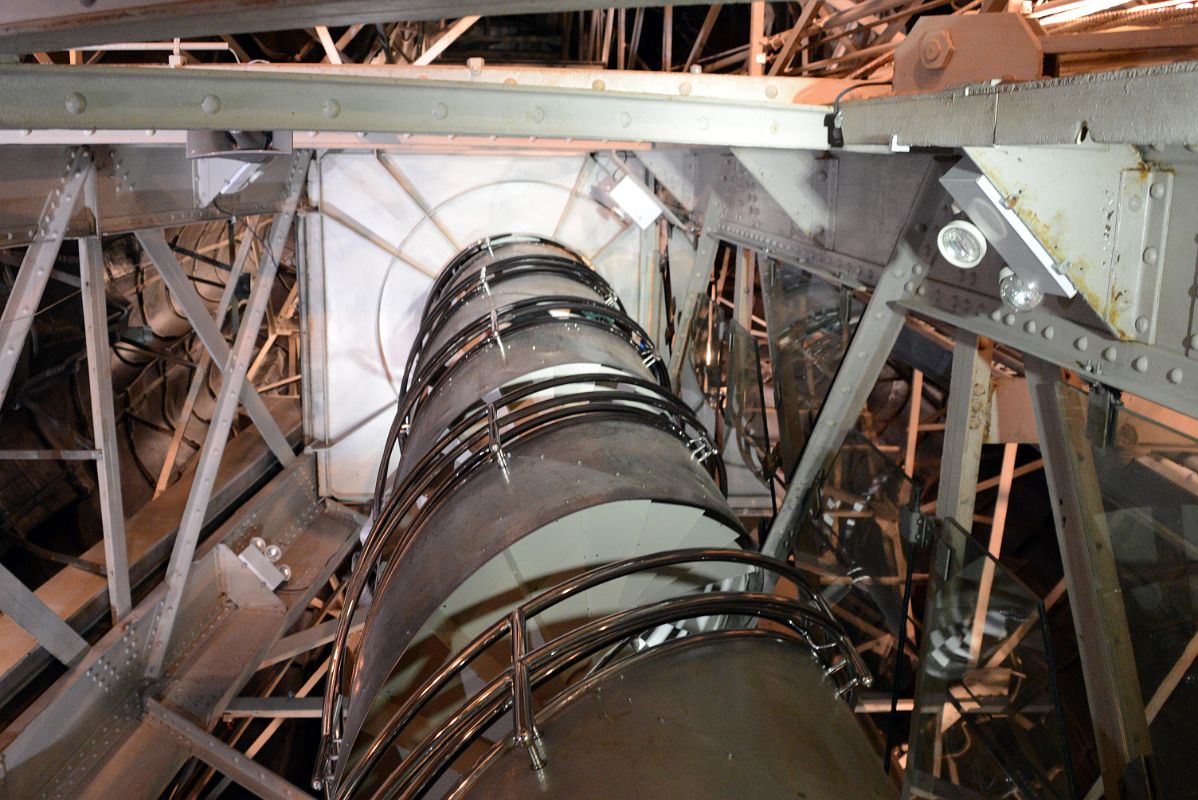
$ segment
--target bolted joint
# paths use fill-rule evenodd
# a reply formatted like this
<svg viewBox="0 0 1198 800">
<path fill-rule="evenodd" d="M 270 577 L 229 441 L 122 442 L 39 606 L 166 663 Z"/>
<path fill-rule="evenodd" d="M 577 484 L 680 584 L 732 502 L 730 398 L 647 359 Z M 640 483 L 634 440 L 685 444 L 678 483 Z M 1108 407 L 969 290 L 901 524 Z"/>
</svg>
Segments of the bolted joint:
<svg viewBox="0 0 1198 800">
<path fill-rule="evenodd" d="M 946 67 L 955 51 L 954 45 L 950 34 L 946 31 L 937 31 L 927 33 L 922 37 L 920 47 L 920 60 L 922 65 L 929 69 L 939 70 Z"/>
</svg>

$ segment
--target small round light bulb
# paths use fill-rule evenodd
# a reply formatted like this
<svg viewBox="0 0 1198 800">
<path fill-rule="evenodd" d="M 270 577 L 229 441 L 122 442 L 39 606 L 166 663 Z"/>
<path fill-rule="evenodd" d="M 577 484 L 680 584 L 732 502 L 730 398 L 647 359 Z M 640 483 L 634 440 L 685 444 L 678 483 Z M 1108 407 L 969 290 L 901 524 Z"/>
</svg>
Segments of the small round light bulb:
<svg viewBox="0 0 1198 800">
<path fill-rule="evenodd" d="M 937 239 L 938 248 L 941 254 L 948 262 L 961 269 L 972 269 L 981 262 L 987 251 L 987 240 L 978 227 L 966 220 L 952 220 L 940 230 Z"/>
<path fill-rule="evenodd" d="M 1024 280 L 1008 267 L 1003 267 L 1000 272 L 999 285 L 999 294 L 1005 305 L 1017 312 L 1026 312 L 1040 305 L 1044 298 L 1043 292 L 1036 281 Z"/>
</svg>

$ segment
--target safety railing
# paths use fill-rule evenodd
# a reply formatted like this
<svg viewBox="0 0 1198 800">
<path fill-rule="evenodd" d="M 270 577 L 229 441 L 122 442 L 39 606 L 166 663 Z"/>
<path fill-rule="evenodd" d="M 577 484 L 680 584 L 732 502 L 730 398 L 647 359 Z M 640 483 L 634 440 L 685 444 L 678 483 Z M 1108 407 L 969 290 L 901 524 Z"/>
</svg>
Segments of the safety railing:
<svg viewBox="0 0 1198 800">
<path fill-rule="evenodd" d="M 461 483 L 490 463 L 507 473 L 508 452 L 535 433 L 582 421 L 629 420 L 668 432 L 685 445 L 695 459 L 705 466 L 721 490 L 727 490 L 722 461 L 702 425 L 685 405 L 652 382 L 633 376 L 602 372 L 552 378 L 524 386 L 503 396 L 500 403 L 485 403 L 449 428 L 407 473 L 404 482 L 389 495 L 363 545 L 358 568 L 353 572 L 346 590 L 343 613 L 331 657 L 322 728 L 322 755 L 327 754 L 339 734 L 340 714 L 351 678 L 344 666 L 350 626 L 344 622 L 355 614 L 373 568 L 387 552 L 400 553 L 416 538 L 426 522 L 456 490 Z M 574 392 L 537 401 L 536 395 L 568 386 L 586 386 L 608 384 L 610 389 Z M 393 558 L 380 583 L 386 583 L 399 559 Z M 411 520 L 400 526 L 414 510 Z"/>
<path fill-rule="evenodd" d="M 406 432 L 429 388 L 450 377 L 485 346 L 494 342 L 502 345 L 503 337 L 550 321 L 597 327 L 617 335 L 628 343 L 641 358 L 660 386 L 669 387 L 669 381 L 665 364 L 645 331 L 620 310 L 597 302 L 574 297 L 540 297 L 515 302 L 480 317 L 460 331 L 428 358 L 421 357 L 410 363 L 406 373 L 398 407 L 385 443 L 376 485 L 374 503 L 376 510 L 382 502 L 392 452 L 406 437 Z"/>
<path fill-rule="evenodd" d="M 724 633 L 753 627 L 759 620 L 774 623 L 769 633 L 807 648 L 818 661 L 839 695 L 854 703 L 857 689 L 871 685 L 869 672 L 821 597 L 794 568 L 756 553 L 731 549 L 700 548 L 654 554 L 609 564 L 580 574 L 523 603 L 476 638 L 415 690 L 335 787 L 330 784 L 337 774 L 336 758 L 326 757 L 319 763 L 314 785 L 325 787 L 328 797 L 347 798 L 356 794 L 387 753 L 429 705 L 476 660 L 506 638 L 510 643 L 510 663 L 482 689 L 462 702 L 435 730 L 424 737 L 372 792 L 375 799 L 418 797 L 469 744 L 510 711 L 512 718 L 510 745 L 527 749 L 533 769 L 539 769 L 546 761 L 532 703 L 532 691 L 596 654 L 658 626 L 702 618 L 724 619 Z M 750 573 L 771 572 L 797 586 L 797 599 L 751 591 L 693 592 L 607 615 L 575 627 L 530 650 L 527 645 L 529 620 L 583 592 L 633 574 L 711 562 L 745 565 Z M 710 632 L 690 637 L 696 641 L 719 632 Z"/>
<path fill-rule="evenodd" d="M 446 290 L 426 312 L 423 320 L 430 334 L 462 304 L 481 295 L 488 295 L 508 280 L 536 275 L 566 278 L 577 283 L 595 293 L 609 306 L 626 311 L 609 284 L 597 273 L 577 260 L 559 256 L 531 256 L 525 255 L 505 258 L 486 265 Z"/>
<path fill-rule="evenodd" d="M 494 255 L 494 248 L 514 244 L 542 244 L 552 246 L 570 254 L 586 266 L 592 266 L 585 257 L 563 244 L 548 238 L 533 234 L 508 233 L 481 238 L 456 255 L 438 275 L 430 289 L 424 311 L 426 312 L 447 287 L 451 286 L 461 273 L 475 258 L 485 252 Z"/>
</svg>

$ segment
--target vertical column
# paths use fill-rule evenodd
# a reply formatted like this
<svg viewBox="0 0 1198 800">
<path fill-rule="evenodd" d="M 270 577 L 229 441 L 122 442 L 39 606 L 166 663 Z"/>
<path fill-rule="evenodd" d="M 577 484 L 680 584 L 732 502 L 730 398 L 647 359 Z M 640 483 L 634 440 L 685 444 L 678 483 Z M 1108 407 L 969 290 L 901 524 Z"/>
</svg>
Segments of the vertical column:
<svg viewBox="0 0 1198 800">
<path fill-rule="evenodd" d="M 1153 796 L 1147 762 L 1152 746 L 1123 602 L 1090 443 L 1085 438 L 1084 402 L 1073 408 L 1064 407 L 1060 393 L 1060 368 L 1035 358 L 1026 357 L 1025 366 L 1035 414 L 1066 583 L 1102 773 L 1103 787 L 1107 797 L 1145 798 Z"/>
<path fill-rule="evenodd" d="M 937 505 L 937 517 L 955 519 L 966 531 L 970 530 L 973 519 L 982 444 L 990 415 L 991 364 L 992 346 L 968 331 L 958 330 L 954 348 Z"/>
<path fill-rule="evenodd" d="M 97 234 L 79 239 L 80 270 L 93 434 L 95 446 L 99 453 L 96 465 L 110 606 L 114 624 L 124 618 L 132 608 L 127 548 L 111 378 L 111 356 L 109 347 L 102 246 Z M 94 179 L 88 185 L 89 207 L 94 208 Z"/>
<path fill-rule="evenodd" d="M 765 2 L 761 0 L 755 0 L 750 5 L 750 21 L 748 58 L 747 71 L 750 76 L 760 76 L 764 74 L 764 39 L 765 17 Z"/>
</svg>

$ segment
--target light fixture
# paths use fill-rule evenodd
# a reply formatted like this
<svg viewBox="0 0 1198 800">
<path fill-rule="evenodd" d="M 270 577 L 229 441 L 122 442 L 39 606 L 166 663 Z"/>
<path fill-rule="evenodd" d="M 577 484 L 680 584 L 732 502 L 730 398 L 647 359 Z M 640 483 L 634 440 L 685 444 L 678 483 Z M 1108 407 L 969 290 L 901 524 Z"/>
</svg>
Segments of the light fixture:
<svg viewBox="0 0 1198 800">
<path fill-rule="evenodd" d="M 971 222 L 964 220 L 953 220 L 944 226 L 938 234 L 937 242 L 940 253 L 948 262 L 961 269 L 972 269 L 981 262 L 987 251 L 987 241 L 981 230 Z"/>
<path fill-rule="evenodd" d="M 1077 294 L 1077 289 L 1067 275 L 1068 265 L 1057 261 L 1028 225 L 1016 212 L 1017 204 L 1009 203 L 1009 197 L 967 160 L 963 160 L 941 177 L 941 182 L 958 206 L 982 234 L 988 247 L 993 247 L 1004 263 L 1021 276 L 1035 281 L 1037 287 L 1042 293 L 1071 298 Z M 946 252 L 942 243 L 941 252 Z"/>
<path fill-rule="evenodd" d="M 1006 306 L 1017 312 L 1026 312 L 1040 305 L 1044 298 L 1044 294 L 1036 281 L 1021 279 L 1010 267 L 1003 267 L 1000 272 L 999 281 L 999 291 L 1000 297 Z"/>
</svg>

